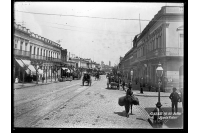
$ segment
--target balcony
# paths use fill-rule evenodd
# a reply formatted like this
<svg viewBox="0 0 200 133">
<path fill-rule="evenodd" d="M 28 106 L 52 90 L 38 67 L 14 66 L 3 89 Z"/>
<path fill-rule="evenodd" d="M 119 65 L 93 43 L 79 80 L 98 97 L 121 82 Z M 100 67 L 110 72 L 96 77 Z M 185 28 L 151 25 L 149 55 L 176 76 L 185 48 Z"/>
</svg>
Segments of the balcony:
<svg viewBox="0 0 200 133">
<path fill-rule="evenodd" d="M 17 49 L 14 49 L 14 54 L 18 56 L 22 56 L 29 57 L 30 55 L 30 51 L 26 51 Z"/>
<path fill-rule="evenodd" d="M 183 48 L 168 47 L 167 48 L 163 48 L 157 49 L 154 50 L 149 52 L 148 54 L 147 52 L 147 57 L 146 55 L 147 59 L 148 59 L 156 57 L 165 56 L 183 56 Z"/>
<path fill-rule="evenodd" d="M 167 47 L 166 50 L 166 56 L 183 56 L 183 48 L 179 48 Z"/>
</svg>

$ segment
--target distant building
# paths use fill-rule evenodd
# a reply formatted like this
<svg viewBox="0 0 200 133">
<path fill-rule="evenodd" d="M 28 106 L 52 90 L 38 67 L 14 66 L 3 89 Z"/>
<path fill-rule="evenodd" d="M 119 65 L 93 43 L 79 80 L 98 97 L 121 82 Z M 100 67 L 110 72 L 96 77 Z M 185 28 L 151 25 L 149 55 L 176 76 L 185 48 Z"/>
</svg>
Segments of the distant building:
<svg viewBox="0 0 200 133">
<path fill-rule="evenodd" d="M 111 61 L 109 61 L 109 66 L 111 66 Z"/>
</svg>

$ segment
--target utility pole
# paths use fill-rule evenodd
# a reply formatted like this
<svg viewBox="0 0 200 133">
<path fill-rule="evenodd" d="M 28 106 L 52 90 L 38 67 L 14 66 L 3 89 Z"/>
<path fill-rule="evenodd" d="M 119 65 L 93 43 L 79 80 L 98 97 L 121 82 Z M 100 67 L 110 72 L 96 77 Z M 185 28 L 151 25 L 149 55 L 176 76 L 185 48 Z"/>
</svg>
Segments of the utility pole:
<svg viewBox="0 0 200 133">
<path fill-rule="evenodd" d="M 141 26 L 140 17 L 140 13 L 139 15 L 139 20 L 140 30 L 140 34 L 141 32 Z"/>
</svg>

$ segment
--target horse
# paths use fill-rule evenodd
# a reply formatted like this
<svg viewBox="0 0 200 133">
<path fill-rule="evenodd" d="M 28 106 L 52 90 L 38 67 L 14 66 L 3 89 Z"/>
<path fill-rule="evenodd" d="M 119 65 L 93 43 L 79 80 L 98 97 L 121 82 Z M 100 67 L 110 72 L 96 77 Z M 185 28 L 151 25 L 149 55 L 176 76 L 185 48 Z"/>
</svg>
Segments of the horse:
<svg viewBox="0 0 200 133">
<path fill-rule="evenodd" d="M 138 98 L 133 95 L 129 96 L 131 95 L 127 95 L 125 99 L 125 106 L 126 116 L 128 119 L 129 115 L 129 111 L 131 107 L 131 115 L 132 113 L 132 106 L 135 105 L 139 105 L 139 101 Z"/>
</svg>

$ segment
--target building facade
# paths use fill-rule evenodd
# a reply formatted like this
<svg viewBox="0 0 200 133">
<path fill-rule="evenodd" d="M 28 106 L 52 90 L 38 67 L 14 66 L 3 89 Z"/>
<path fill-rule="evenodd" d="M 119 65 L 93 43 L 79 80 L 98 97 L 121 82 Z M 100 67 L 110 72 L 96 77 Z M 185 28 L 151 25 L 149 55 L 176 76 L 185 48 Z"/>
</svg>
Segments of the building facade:
<svg viewBox="0 0 200 133">
<path fill-rule="evenodd" d="M 183 39 L 184 41 L 183 22 L 183 7 L 179 6 L 175 7 L 168 6 L 164 6 L 154 17 L 144 29 L 141 34 L 136 35 L 133 41 L 133 48 L 126 54 L 122 60 L 119 65 L 121 71 L 125 71 L 129 76 L 132 69 L 134 72 L 134 80 L 139 80 L 139 81 L 156 87 L 158 83 L 158 78 L 156 75 L 156 69 L 160 62 L 164 70 L 162 78 L 162 88 L 161 86 L 162 91 L 171 91 L 172 87 L 180 88 L 180 83 L 183 78 L 179 77 L 181 69 L 183 66 L 183 49 L 184 44 Z"/>
<path fill-rule="evenodd" d="M 59 66 L 61 62 L 61 45 L 50 40 L 40 36 L 34 33 L 22 26 L 15 23 L 14 24 L 14 47 L 13 45 L 14 53 L 14 63 L 13 68 L 14 72 L 13 79 L 18 78 L 22 83 L 22 79 L 25 83 L 28 78 L 26 77 L 32 76 L 39 75 L 39 79 L 43 76 L 47 78 L 49 78 L 53 76 L 54 75 L 58 76 L 55 70 L 56 66 Z"/>
</svg>

